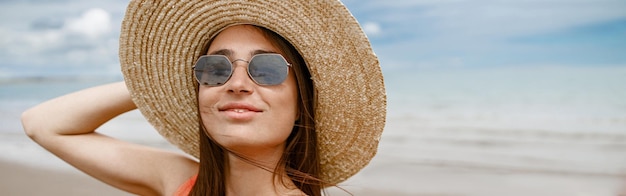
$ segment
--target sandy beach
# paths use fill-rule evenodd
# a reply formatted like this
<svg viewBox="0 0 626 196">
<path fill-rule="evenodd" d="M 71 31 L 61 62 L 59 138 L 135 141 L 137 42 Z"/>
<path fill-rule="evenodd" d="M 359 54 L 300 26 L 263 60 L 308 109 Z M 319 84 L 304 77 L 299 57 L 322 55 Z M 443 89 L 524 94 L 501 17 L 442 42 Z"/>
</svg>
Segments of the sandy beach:
<svg viewBox="0 0 626 196">
<path fill-rule="evenodd" d="M 3 161 L 0 161 L 0 172 L 4 177 L 0 178 L 0 188 L 2 195 L 27 195 L 31 196 L 42 195 L 60 195 L 73 196 L 96 195 L 108 196 L 113 195 L 123 196 L 126 195 L 133 195 L 117 189 L 116 189 L 78 171 L 59 171 L 25 166 Z M 374 190 L 349 190 L 354 195 L 410 195 L 405 193 L 386 192 Z M 328 192 L 332 195 L 347 195 L 346 193 L 335 189 Z"/>
<path fill-rule="evenodd" d="M 0 172 L 3 176 L 0 180 L 0 188 L 2 195 L 131 195 L 122 191 L 116 189 L 96 180 L 80 172 L 59 171 L 26 166 L 2 160 L 0 163 Z"/>
</svg>

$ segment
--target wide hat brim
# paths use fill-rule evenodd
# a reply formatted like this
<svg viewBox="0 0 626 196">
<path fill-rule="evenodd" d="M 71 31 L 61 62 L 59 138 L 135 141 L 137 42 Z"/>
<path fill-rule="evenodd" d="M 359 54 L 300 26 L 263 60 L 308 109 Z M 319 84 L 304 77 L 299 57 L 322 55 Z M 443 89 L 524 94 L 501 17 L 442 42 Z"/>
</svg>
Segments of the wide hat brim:
<svg viewBox="0 0 626 196">
<path fill-rule="evenodd" d="M 290 42 L 301 54 L 311 74 L 315 92 L 315 119 L 318 136 L 318 146 L 321 158 L 321 178 L 328 183 L 338 183 L 352 176 L 368 164 L 375 154 L 384 127 L 386 115 L 386 97 L 382 74 L 378 60 L 367 38 L 356 20 L 341 2 L 334 0 L 290 1 L 266 0 L 169 1 L 157 0 L 134 0 L 129 3 L 123 22 L 120 40 L 120 58 L 122 71 L 133 100 L 141 112 L 162 136 L 185 152 L 195 157 L 199 156 L 197 100 L 196 83 L 191 68 L 197 59 L 206 52 L 207 43 L 223 28 L 236 24 L 251 24 L 264 27 L 277 33 Z"/>
</svg>

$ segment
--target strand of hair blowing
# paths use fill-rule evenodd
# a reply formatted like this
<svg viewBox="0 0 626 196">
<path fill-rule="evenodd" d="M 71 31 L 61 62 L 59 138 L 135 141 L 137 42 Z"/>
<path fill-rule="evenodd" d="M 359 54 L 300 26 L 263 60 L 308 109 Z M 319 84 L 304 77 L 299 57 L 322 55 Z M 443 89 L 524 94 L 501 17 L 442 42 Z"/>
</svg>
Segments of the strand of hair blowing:
<svg viewBox="0 0 626 196">
<path fill-rule="evenodd" d="M 202 122 L 200 122 L 199 134 L 200 146 L 200 165 L 197 179 L 189 195 L 194 196 L 204 196 L 208 195 L 217 196 L 225 196 L 226 190 L 225 181 L 226 177 L 225 173 L 227 168 L 226 158 L 224 150 L 217 144 L 210 140 L 210 138 L 205 134 Z"/>
</svg>

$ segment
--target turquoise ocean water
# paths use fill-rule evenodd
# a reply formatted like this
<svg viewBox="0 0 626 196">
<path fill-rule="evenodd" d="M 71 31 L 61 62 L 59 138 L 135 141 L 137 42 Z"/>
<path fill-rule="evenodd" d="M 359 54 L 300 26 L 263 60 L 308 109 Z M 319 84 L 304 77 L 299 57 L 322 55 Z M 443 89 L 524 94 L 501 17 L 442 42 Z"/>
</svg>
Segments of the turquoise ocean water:
<svg viewBox="0 0 626 196">
<path fill-rule="evenodd" d="M 388 118 L 407 119 L 417 124 L 450 127 L 485 127 L 504 130 L 521 129 L 560 131 L 611 132 L 626 133 L 626 67 L 541 67 L 539 68 L 490 68 L 467 70 L 385 71 L 385 80 L 388 96 Z M 48 99 L 83 88 L 114 81 L 119 81 L 122 77 L 96 77 L 77 79 L 39 79 L 35 80 L 21 79 L 19 81 L 6 79 L 0 81 L 0 121 L 9 129 L 0 129 L 3 132 L 21 131 L 15 121 L 23 110 Z"/>
<path fill-rule="evenodd" d="M 609 132 L 626 133 L 626 67 L 541 67 L 537 68 L 500 68 L 447 71 L 421 71 L 386 74 L 386 81 L 389 98 L 389 118 L 404 118 L 411 119 L 417 124 L 434 124 L 438 126 L 479 127 L 507 130 L 538 130 L 571 132 L 575 131 L 594 132 Z"/>
<path fill-rule="evenodd" d="M 7 133 L 13 134 L 22 132 L 21 125 L 19 121 L 19 117 L 23 111 L 37 104 L 61 95 L 89 87 L 122 79 L 116 78 L 104 78 L 82 79 L 70 79 L 48 78 L 26 79 L 20 78 L 18 79 L 3 79 L 0 83 L 0 124 L 4 127 L 0 130 L 0 134 Z"/>
</svg>

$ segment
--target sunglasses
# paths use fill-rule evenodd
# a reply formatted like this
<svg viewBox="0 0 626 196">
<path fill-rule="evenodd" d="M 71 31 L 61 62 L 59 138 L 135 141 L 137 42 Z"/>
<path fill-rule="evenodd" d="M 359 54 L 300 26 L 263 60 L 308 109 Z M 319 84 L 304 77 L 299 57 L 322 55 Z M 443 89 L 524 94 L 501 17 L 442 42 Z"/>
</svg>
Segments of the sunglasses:
<svg viewBox="0 0 626 196">
<path fill-rule="evenodd" d="M 205 55 L 200 57 L 193 68 L 195 77 L 199 84 L 211 86 L 218 86 L 222 85 L 228 81 L 232 75 L 233 71 L 233 63 L 237 61 L 242 61 L 248 63 L 248 67 L 247 72 L 250 78 L 256 83 L 260 85 L 277 85 L 282 83 L 287 77 L 290 65 L 280 54 L 256 54 L 248 61 L 241 59 L 237 59 L 231 62 L 225 55 Z"/>
</svg>

